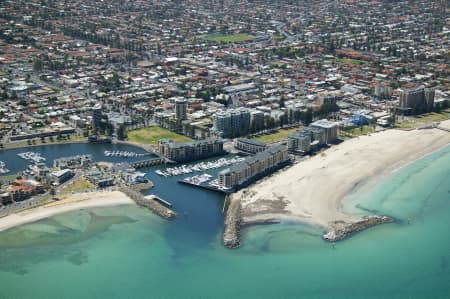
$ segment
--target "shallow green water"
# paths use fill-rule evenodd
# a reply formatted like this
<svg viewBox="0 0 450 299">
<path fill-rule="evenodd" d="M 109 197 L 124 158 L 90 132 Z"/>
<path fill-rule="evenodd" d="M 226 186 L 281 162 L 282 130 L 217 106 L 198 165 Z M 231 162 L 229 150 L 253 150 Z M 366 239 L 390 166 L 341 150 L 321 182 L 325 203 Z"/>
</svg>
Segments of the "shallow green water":
<svg viewBox="0 0 450 299">
<path fill-rule="evenodd" d="M 450 298 L 450 147 L 440 151 L 404 168 L 386 179 L 373 189 L 351 196 L 344 207 L 359 213 L 366 213 L 354 206 L 358 204 L 365 208 L 396 217 L 399 222 L 379 226 L 363 232 L 333 246 L 321 240 L 321 231 L 314 228 L 291 224 L 255 227 L 244 232 L 244 246 L 237 250 L 226 250 L 221 245 L 221 198 L 215 194 L 179 185 L 169 180 L 157 182 L 155 191 L 176 202 L 181 218 L 170 223 L 134 206 L 96 209 L 65 214 L 0 233 L 0 298 Z"/>
</svg>

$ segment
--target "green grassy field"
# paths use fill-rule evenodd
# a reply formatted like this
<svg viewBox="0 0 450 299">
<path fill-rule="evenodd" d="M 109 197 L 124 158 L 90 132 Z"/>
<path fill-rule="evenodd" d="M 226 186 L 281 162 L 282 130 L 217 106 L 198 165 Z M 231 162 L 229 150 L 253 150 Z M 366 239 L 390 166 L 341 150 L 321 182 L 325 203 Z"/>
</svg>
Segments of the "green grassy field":
<svg viewBox="0 0 450 299">
<path fill-rule="evenodd" d="M 401 121 L 397 121 L 395 125 L 396 128 L 415 128 L 428 125 L 434 122 L 444 121 L 445 120 L 449 119 L 449 110 L 443 112 L 437 113 L 434 112 L 418 116 L 405 118 L 405 119 Z"/>
<path fill-rule="evenodd" d="M 188 142 L 192 140 L 185 136 L 177 134 L 166 129 L 161 128 L 157 126 L 152 126 L 150 127 L 144 128 L 127 132 L 129 141 L 141 143 L 146 144 L 158 144 L 159 139 L 171 139 L 178 142 Z"/>
<path fill-rule="evenodd" d="M 343 64 L 348 64 L 361 65 L 365 63 L 364 61 L 354 59 L 346 58 L 337 58 L 336 61 Z"/>
<path fill-rule="evenodd" d="M 256 137 L 252 137 L 251 139 L 266 143 L 271 143 L 287 139 L 289 134 L 290 134 L 301 129 L 300 126 L 299 128 L 285 129 L 281 129 L 276 132 L 276 133 L 258 136 Z"/>
<path fill-rule="evenodd" d="M 341 130 L 339 133 L 340 137 L 354 137 L 369 134 L 373 132 L 374 132 L 374 130 L 372 126 L 361 126 L 363 127 L 354 128 L 350 130 L 345 131 Z"/>
<path fill-rule="evenodd" d="M 204 36 L 207 40 L 215 42 L 227 43 L 228 42 L 239 42 L 250 41 L 254 39 L 254 36 L 247 34 L 229 34 L 225 35 L 211 34 L 211 35 Z"/>
<path fill-rule="evenodd" d="M 271 35 L 271 38 L 275 40 L 284 40 L 285 38 L 285 36 L 281 35 Z"/>
<path fill-rule="evenodd" d="M 61 192 L 77 192 L 95 189 L 95 186 L 84 178 L 81 177 L 75 180 L 70 184 L 66 187 L 61 190 Z"/>
</svg>

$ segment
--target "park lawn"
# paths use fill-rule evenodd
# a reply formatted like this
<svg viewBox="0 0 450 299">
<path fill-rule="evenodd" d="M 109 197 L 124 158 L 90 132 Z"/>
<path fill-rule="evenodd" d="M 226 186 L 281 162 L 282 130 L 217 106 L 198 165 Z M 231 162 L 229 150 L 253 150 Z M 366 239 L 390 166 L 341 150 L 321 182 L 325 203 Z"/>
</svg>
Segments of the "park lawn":
<svg viewBox="0 0 450 299">
<path fill-rule="evenodd" d="M 274 40 L 284 40 L 285 38 L 285 36 L 281 35 L 271 35 L 271 38 Z"/>
<path fill-rule="evenodd" d="M 301 127 L 297 127 L 299 128 L 283 129 L 279 129 L 276 133 L 270 134 L 265 134 L 260 136 L 252 137 L 251 139 L 266 143 L 270 143 L 277 142 L 279 141 L 288 139 L 288 135 L 292 133 L 301 129 Z"/>
<path fill-rule="evenodd" d="M 61 190 L 61 192 L 77 192 L 95 189 L 95 187 L 92 183 L 88 181 L 84 178 L 81 177 L 75 180 L 70 184 Z"/>
<path fill-rule="evenodd" d="M 444 112 L 438 113 L 433 112 L 431 113 L 430 113 L 422 115 L 415 117 L 419 122 L 428 123 L 441 121 L 449 119 L 449 114 L 448 112 Z"/>
<path fill-rule="evenodd" d="M 407 120 L 400 122 L 396 122 L 394 126 L 396 128 L 403 129 L 407 129 L 416 128 L 418 125 L 418 123 L 414 121 Z"/>
<path fill-rule="evenodd" d="M 400 128 L 414 128 L 423 126 L 428 125 L 434 122 L 438 122 L 446 120 L 450 118 L 449 116 L 449 112 L 447 111 L 443 111 L 445 112 L 436 113 L 434 112 L 408 118 L 403 121 L 395 123 L 395 127 Z"/>
<path fill-rule="evenodd" d="M 206 35 L 205 38 L 210 41 L 223 43 L 232 42 L 241 42 L 250 41 L 254 39 L 254 35 L 244 34 L 226 34 L 222 35 L 218 34 L 209 34 L 211 35 Z"/>
<path fill-rule="evenodd" d="M 341 138 L 342 137 L 354 137 L 364 135 L 366 135 L 374 132 L 374 130 L 372 126 L 361 126 L 363 127 L 354 128 L 352 129 L 347 131 L 341 130 L 339 134 Z"/>
<path fill-rule="evenodd" d="M 158 144 L 159 139 L 169 139 L 173 140 L 177 142 L 186 142 L 193 141 L 187 137 L 156 126 L 148 127 L 136 130 L 128 131 L 127 133 L 128 137 L 128 141 L 146 144 Z"/>
<path fill-rule="evenodd" d="M 41 205 L 50 201 L 54 196 L 53 196 L 49 194 L 45 196 L 40 199 L 38 203 L 39 204 Z"/>
<path fill-rule="evenodd" d="M 9 175 L 4 175 L 0 176 L 0 182 L 9 182 L 15 180 L 17 178 L 17 174 L 7 174 Z"/>
<path fill-rule="evenodd" d="M 347 64 L 360 65 L 364 64 L 365 62 L 360 60 L 347 58 L 337 58 L 336 61 L 343 64 Z"/>
</svg>

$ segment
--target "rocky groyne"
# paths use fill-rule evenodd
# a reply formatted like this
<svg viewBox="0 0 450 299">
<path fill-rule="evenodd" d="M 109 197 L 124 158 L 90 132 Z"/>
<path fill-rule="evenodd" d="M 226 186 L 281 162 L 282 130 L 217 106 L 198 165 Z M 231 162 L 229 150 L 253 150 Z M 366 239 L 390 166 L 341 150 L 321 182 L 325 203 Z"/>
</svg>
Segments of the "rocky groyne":
<svg viewBox="0 0 450 299">
<path fill-rule="evenodd" d="M 120 190 L 136 202 L 137 205 L 148 208 L 160 216 L 167 219 L 172 219 L 176 217 L 176 213 L 159 202 L 153 199 L 149 198 L 145 198 L 143 194 L 126 186 L 121 186 Z"/>
<path fill-rule="evenodd" d="M 223 243 L 225 247 L 230 248 L 236 248 L 240 246 L 240 241 L 241 219 L 241 206 L 240 199 L 233 197 L 228 197 L 227 199 L 229 202 L 228 207 L 226 211 L 225 222 L 225 229 L 223 235 Z"/>
<path fill-rule="evenodd" d="M 333 242 L 338 241 L 350 236 L 355 233 L 366 229 L 379 224 L 394 222 L 393 218 L 386 216 L 382 216 L 374 215 L 372 216 L 367 216 L 360 220 L 350 223 L 342 221 L 335 221 L 330 223 L 329 230 L 323 235 L 323 239 L 327 241 Z"/>
<path fill-rule="evenodd" d="M 149 182 L 143 183 L 134 184 L 130 186 L 133 190 L 138 191 L 143 191 L 151 189 L 154 186 L 152 182 L 151 181 L 147 181 Z"/>
</svg>

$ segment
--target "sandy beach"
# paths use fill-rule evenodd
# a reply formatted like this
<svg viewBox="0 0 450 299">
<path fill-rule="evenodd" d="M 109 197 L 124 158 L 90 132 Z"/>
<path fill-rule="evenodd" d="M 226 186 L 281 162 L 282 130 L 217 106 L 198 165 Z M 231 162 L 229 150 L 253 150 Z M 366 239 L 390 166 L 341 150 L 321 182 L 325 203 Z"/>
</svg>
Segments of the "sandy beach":
<svg viewBox="0 0 450 299">
<path fill-rule="evenodd" d="M 13 227 L 47 218 L 55 215 L 77 210 L 89 208 L 121 205 L 126 204 L 134 204 L 134 201 L 120 191 L 96 191 L 94 192 L 78 193 L 65 196 L 59 201 L 50 203 L 40 207 L 9 215 L 0 219 L 0 231 L 3 231 Z"/>
<path fill-rule="evenodd" d="M 345 196 L 356 187 L 366 186 L 375 182 L 382 177 L 450 143 L 450 133 L 437 129 L 426 129 L 409 131 L 397 130 L 388 130 L 348 140 L 338 145 L 333 146 L 322 153 L 279 172 L 261 181 L 247 189 L 241 190 L 231 196 L 241 199 L 243 224 L 249 224 L 272 220 L 294 219 L 316 225 L 327 227 L 331 221 L 340 221 L 351 222 L 357 220 L 356 216 L 345 214 L 341 209 L 341 203 Z M 450 120 L 443 123 L 443 127 L 450 126 Z"/>
</svg>

